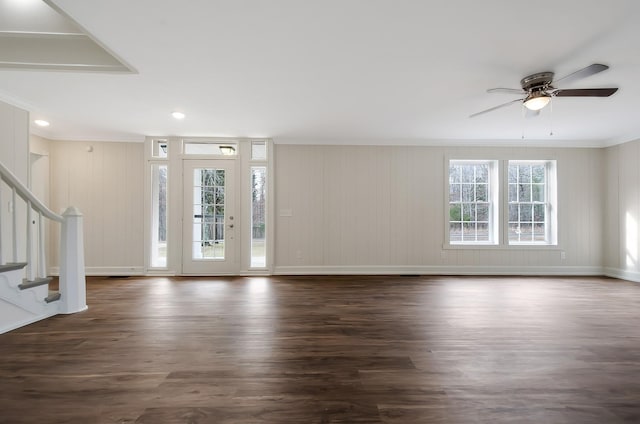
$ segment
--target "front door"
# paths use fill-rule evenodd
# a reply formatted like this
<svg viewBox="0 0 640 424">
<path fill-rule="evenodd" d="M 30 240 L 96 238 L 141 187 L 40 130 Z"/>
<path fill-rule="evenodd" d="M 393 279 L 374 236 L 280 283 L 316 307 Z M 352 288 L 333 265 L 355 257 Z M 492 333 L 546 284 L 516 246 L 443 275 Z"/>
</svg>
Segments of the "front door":
<svg viewBox="0 0 640 424">
<path fill-rule="evenodd" d="M 240 234 L 238 226 L 239 220 L 235 219 L 234 180 L 235 160 L 183 160 L 183 191 L 184 195 L 183 218 L 183 251 L 182 270 L 184 274 L 210 275 L 237 274 L 239 270 L 236 247 L 236 234 Z"/>
</svg>

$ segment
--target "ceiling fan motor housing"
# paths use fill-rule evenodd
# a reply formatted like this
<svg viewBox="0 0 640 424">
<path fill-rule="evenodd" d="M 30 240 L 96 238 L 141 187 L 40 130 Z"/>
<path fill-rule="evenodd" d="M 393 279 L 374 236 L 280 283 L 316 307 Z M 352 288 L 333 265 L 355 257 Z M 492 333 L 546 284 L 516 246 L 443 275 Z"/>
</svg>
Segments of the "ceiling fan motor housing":
<svg viewBox="0 0 640 424">
<path fill-rule="evenodd" d="M 553 80 L 554 74 L 553 72 L 542 72 L 540 73 L 532 74 L 522 79 L 520 83 L 523 89 L 528 92 L 544 90 L 549 87 Z"/>
</svg>

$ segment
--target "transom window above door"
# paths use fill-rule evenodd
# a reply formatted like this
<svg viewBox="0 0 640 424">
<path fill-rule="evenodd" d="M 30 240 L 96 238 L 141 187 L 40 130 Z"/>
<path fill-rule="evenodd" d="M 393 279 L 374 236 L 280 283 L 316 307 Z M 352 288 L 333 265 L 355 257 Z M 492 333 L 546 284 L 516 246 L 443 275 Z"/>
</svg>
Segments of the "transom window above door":
<svg viewBox="0 0 640 424">
<path fill-rule="evenodd" d="M 185 140 L 183 144 L 183 153 L 186 155 L 204 155 L 227 156 L 233 156 L 237 155 L 238 147 L 236 142 L 222 142 L 218 141 L 214 142 L 200 141 L 193 141 Z"/>
</svg>

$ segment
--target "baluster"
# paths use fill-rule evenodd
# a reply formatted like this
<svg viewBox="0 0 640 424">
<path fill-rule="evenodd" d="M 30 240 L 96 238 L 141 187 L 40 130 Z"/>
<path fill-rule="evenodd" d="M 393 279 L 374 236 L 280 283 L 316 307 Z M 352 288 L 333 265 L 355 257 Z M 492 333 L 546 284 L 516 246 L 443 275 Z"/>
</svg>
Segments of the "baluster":
<svg viewBox="0 0 640 424">
<path fill-rule="evenodd" d="M 33 222 L 32 214 L 33 214 L 31 201 L 27 201 L 27 226 L 26 237 L 27 235 L 26 248 L 27 274 L 27 279 L 31 281 L 35 280 L 34 269 L 34 264 L 32 248 L 33 246 Z"/>
<path fill-rule="evenodd" d="M 39 253 L 38 257 L 39 261 L 38 263 L 39 267 L 38 278 L 46 278 L 47 276 L 45 244 L 46 244 L 45 233 L 45 222 L 43 214 L 40 211 L 39 216 Z"/>
<path fill-rule="evenodd" d="M 16 202 L 17 196 L 15 186 L 12 189 L 12 200 L 11 204 L 12 222 L 12 262 L 15 263 L 18 261 L 18 245 L 17 241 L 18 237 L 17 232 L 17 223 Z"/>
</svg>

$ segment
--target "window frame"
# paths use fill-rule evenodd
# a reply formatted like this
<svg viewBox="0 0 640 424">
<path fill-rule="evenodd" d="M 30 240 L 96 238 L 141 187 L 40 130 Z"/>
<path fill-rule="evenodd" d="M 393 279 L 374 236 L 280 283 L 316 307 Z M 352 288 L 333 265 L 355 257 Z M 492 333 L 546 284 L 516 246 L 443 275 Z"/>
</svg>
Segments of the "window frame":
<svg viewBox="0 0 640 424">
<path fill-rule="evenodd" d="M 250 250 L 249 267 L 251 269 L 265 269 L 267 266 L 267 232 L 269 223 L 268 220 L 268 211 L 267 204 L 269 197 L 268 183 L 269 181 L 268 168 L 267 164 L 253 164 L 253 162 L 249 168 L 250 176 L 249 178 L 252 184 L 249 203 L 250 207 L 249 220 L 250 218 L 250 237 L 249 246 Z M 255 216 L 254 215 L 255 209 L 253 186 L 254 171 L 259 169 L 262 169 L 264 179 L 262 192 L 264 197 L 262 210 L 263 216 L 263 230 L 262 228 L 263 235 L 262 240 L 264 252 L 262 264 L 259 264 L 253 260 L 258 255 L 254 255 L 257 244 L 255 243 L 258 239 L 254 237 Z"/>
<path fill-rule="evenodd" d="M 499 244 L 499 211 L 497 205 L 499 205 L 499 169 L 497 160 L 485 159 L 463 159 L 447 158 L 445 169 L 445 181 L 446 185 L 445 192 L 445 218 L 446 222 L 445 231 L 445 241 L 446 245 L 457 248 L 471 246 L 495 246 Z M 450 228 L 451 224 L 450 216 L 451 210 L 450 189 L 451 191 L 450 170 L 452 165 L 488 165 L 487 197 L 487 201 L 482 203 L 488 205 L 488 240 L 451 241 L 451 232 Z M 477 181 L 473 181 L 474 186 L 477 185 Z M 464 203 L 461 198 L 460 204 Z M 477 201 L 472 203 L 478 204 Z"/>
<path fill-rule="evenodd" d="M 176 153 L 172 146 L 171 137 L 147 137 L 145 141 L 144 204 L 145 213 L 144 218 L 144 271 L 146 275 L 165 275 L 171 273 L 171 263 L 173 231 L 171 220 L 174 215 L 171 206 L 174 192 L 170 182 L 172 178 L 173 170 L 171 162 Z M 155 210 L 155 200 L 156 188 L 154 184 L 154 167 L 166 166 L 165 229 L 165 265 L 153 262 L 154 249 L 158 246 L 153 240 L 156 235 L 156 229 L 155 220 L 158 215 Z"/>
<path fill-rule="evenodd" d="M 147 270 L 167 270 L 169 257 L 169 236 L 170 214 L 169 207 L 170 203 L 169 176 L 169 166 L 168 161 L 162 161 L 154 160 L 148 162 L 149 184 L 151 193 L 150 206 L 149 239 L 149 251 L 146 260 L 148 264 Z M 160 204 L 156 205 L 156 195 L 158 195 L 158 201 L 160 200 L 159 195 L 160 195 L 159 188 L 155 186 L 156 181 L 155 176 L 159 175 L 160 167 L 165 167 L 165 202 L 164 209 L 165 241 L 164 239 L 165 248 L 164 265 L 154 263 L 155 254 L 159 248 L 160 241 L 156 235 L 159 230 Z M 157 171 L 153 169 L 157 167 Z"/>
<path fill-rule="evenodd" d="M 503 222 L 503 244 L 510 247 L 523 246 L 558 246 L 557 227 L 557 161 L 548 159 L 544 160 L 530 159 L 510 159 L 504 161 L 504 174 L 503 190 L 505 194 L 503 205 L 505 218 Z M 511 204 L 509 200 L 509 168 L 511 164 L 516 165 L 539 165 L 543 164 L 545 168 L 545 201 L 543 202 L 545 206 L 545 240 L 541 241 L 513 241 L 509 239 L 509 208 Z M 521 202 L 526 203 L 536 204 L 532 198 L 531 202 Z"/>
<path fill-rule="evenodd" d="M 445 155 L 444 172 L 444 240 L 443 249 L 496 249 L 501 250 L 536 249 L 547 249 L 556 250 L 560 249 L 558 233 L 558 196 L 557 159 L 543 159 L 497 158 L 489 159 L 485 156 L 481 158 L 474 158 L 473 155 L 465 157 Z M 492 203 L 490 221 L 493 225 L 493 242 L 451 242 L 450 237 L 450 165 L 457 162 L 462 163 L 491 163 L 490 172 L 490 187 Z M 508 195 L 509 183 L 508 176 L 509 164 L 524 164 L 545 164 L 545 192 L 546 198 L 545 225 L 546 229 L 545 241 L 531 241 L 509 242 L 509 202 Z"/>
<path fill-rule="evenodd" d="M 244 235 L 248 244 L 249 256 L 245 271 L 258 274 L 271 271 L 273 265 L 271 260 L 275 246 L 273 234 L 274 222 L 273 204 L 272 196 L 274 184 L 272 167 L 273 159 L 273 148 L 272 141 L 265 139 L 251 139 L 247 145 L 248 150 L 247 154 L 246 171 L 246 194 L 245 199 L 249 213 L 246 214 L 245 221 L 245 227 L 250 230 Z M 254 245 L 253 230 L 253 188 L 252 184 L 253 172 L 257 168 L 264 168 L 264 184 L 264 247 L 265 251 L 264 256 L 264 264 L 258 264 L 253 262 Z M 264 156 L 255 156 L 254 146 L 263 146 L 264 152 Z"/>
</svg>

